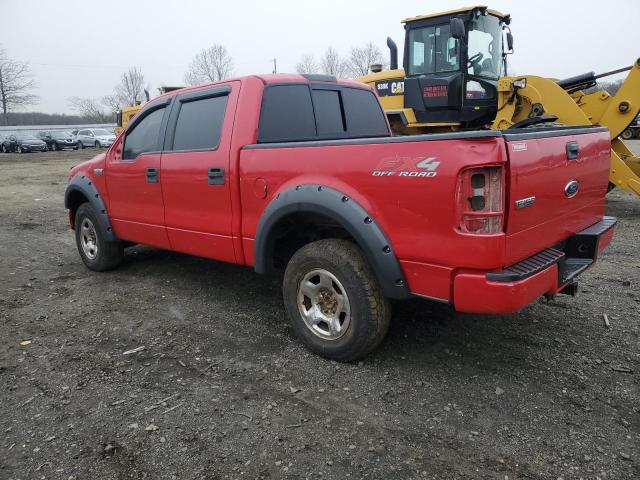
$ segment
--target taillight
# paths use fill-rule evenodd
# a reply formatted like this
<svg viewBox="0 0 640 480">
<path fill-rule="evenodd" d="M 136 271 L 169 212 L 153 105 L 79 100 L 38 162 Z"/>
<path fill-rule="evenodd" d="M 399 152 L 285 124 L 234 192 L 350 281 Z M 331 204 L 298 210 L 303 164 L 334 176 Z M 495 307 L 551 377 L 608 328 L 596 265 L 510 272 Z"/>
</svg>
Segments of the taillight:
<svg viewBox="0 0 640 480">
<path fill-rule="evenodd" d="M 481 235 L 495 234 L 503 231 L 504 214 L 503 201 L 503 192 L 504 172 L 502 167 L 484 167 L 464 170 L 460 175 L 457 192 L 458 218 L 457 230 L 465 233 Z"/>
</svg>

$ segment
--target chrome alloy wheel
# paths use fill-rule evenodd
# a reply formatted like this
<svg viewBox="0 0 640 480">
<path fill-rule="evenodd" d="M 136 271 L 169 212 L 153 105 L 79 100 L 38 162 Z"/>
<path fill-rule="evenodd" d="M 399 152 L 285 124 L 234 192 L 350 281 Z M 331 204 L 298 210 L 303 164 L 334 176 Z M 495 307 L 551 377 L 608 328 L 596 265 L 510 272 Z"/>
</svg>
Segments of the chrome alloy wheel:
<svg viewBox="0 0 640 480">
<path fill-rule="evenodd" d="M 80 236 L 81 246 L 85 256 L 91 260 L 95 259 L 98 253 L 98 249 L 97 236 L 96 230 L 91 220 L 85 217 L 82 222 L 81 227 Z"/>
<path fill-rule="evenodd" d="M 339 280 L 331 273 L 323 269 L 315 269 L 306 274 L 299 285 L 297 294 L 299 311 L 307 327 L 317 336 L 326 340 L 335 340 L 341 337 L 346 333 L 351 319 L 350 304 L 346 291 Z"/>
</svg>

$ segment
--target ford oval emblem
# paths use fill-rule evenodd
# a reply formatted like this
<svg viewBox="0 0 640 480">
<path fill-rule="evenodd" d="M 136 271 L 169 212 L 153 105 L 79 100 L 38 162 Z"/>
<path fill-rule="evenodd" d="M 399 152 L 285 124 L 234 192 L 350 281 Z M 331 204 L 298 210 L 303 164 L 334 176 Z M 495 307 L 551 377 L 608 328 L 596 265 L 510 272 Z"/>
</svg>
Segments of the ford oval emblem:
<svg viewBox="0 0 640 480">
<path fill-rule="evenodd" d="M 576 180 L 570 180 L 566 185 L 564 189 L 565 196 L 569 198 L 571 198 L 575 196 L 578 192 L 579 188 L 579 182 Z"/>
</svg>

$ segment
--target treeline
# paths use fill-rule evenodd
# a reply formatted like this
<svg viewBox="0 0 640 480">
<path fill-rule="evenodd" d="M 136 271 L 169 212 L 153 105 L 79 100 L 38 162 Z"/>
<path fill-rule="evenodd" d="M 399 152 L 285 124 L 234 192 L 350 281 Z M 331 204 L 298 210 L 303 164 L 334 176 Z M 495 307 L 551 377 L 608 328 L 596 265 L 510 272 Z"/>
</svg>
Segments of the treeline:
<svg viewBox="0 0 640 480">
<path fill-rule="evenodd" d="M 35 125 L 78 125 L 96 123 L 94 117 L 79 115 L 53 114 L 38 112 L 9 112 L 7 115 L 7 124 L 12 126 Z M 115 114 L 108 115 L 98 123 L 115 123 Z"/>
</svg>

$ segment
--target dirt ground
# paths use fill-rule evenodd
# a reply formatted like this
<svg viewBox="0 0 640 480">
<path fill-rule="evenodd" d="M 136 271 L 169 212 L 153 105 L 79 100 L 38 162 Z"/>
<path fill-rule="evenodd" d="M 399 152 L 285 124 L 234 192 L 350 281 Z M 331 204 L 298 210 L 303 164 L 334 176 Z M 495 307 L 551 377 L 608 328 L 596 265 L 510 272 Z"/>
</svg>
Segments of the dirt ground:
<svg viewBox="0 0 640 480">
<path fill-rule="evenodd" d="M 448 307 L 423 301 L 396 303 L 390 333 L 381 348 L 359 363 L 337 365 L 307 352 L 293 335 L 285 319 L 278 278 L 259 276 L 249 269 L 144 247 L 129 249 L 123 267 L 111 273 L 92 273 L 81 264 L 62 202 L 68 169 L 96 152 L 67 152 L 0 156 L 0 479 L 221 479 L 225 478 L 404 479 L 559 479 L 631 479 L 640 477 L 640 258 L 637 251 L 640 232 L 640 199 L 616 190 L 608 196 L 608 213 L 619 217 L 616 237 L 595 268 L 582 277 L 580 296 L 537 301 L 518 314 L 505 316 L 455 314 Z M 127 355 L 123 352 L 143 346 L 145 350 Z M 602 314 L 608 314 L 610 329 L 605 326 Z"/>
</svg>

